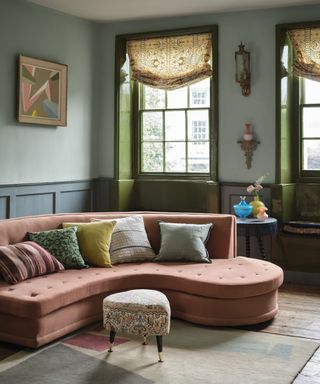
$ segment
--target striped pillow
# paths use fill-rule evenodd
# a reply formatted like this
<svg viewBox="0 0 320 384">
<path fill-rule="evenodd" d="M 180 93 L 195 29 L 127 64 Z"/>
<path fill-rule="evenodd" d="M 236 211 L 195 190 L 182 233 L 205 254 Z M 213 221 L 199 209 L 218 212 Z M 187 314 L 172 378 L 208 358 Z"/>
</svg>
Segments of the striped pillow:
<svg viewBox="0 0 320 384">
<path fill-rule="evenodd" d="M 111 239 L 110 250 L 110 255 L 112 264 L 116 264 L 141 261 L 152 261 L 156 256 L 151 246 L 145 229 L 143 217 L 138 215 L 121 218 L 111 219 L 116 221 L 116 225 L 114 228 Z M 106 220 L 92 219 L 92 221 L 109 221 L 111 220 Z"/>
<path fill-rule="evenodd" d="M 5 246 L 0 246 L 0 272 L 7 283 L 14 284 L 33 277 L 56 272 L 64 269 L 64 266 L 53 256 L 46 250 L 36 243 L 29 241 Z"/>
</svg>

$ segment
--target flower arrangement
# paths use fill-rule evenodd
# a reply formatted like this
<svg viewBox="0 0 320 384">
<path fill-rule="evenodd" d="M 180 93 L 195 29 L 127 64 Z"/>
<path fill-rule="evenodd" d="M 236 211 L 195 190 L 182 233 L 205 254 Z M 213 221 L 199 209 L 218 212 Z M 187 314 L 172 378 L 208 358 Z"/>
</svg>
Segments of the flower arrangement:
<svg viewBox="0 0 320 384">
<path fill-rule="evenodd" d="M 263 186 L 261 185 L 263 181 L 267 176 L 269 174 L 266 174 L 257 179 L 253 185 L 249 185 L 247 188 L 247 192 L 255 196 L 259 197 L 259 193 L 263 188 Z"/>
</svg>

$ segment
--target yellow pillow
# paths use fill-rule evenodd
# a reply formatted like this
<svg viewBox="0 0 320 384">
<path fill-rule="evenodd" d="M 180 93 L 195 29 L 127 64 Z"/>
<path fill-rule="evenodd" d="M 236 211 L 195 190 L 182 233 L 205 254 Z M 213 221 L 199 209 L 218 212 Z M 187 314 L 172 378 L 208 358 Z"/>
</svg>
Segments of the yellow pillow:
<svg viewBox="0 0 320 384">
<path fill-rule="evenodd" d="M 111 236 L 117 221 L 110 221 L 108 222 L 101 222 L 79 223 L 63 223 L 63 228 L 73 227 L 77 227 L 77 235 L 80 251 L 84 259 L 89 265 L 97 267 L 111 267 L 111 262 L 109 250 L 111 241 Z"/>
</svg>

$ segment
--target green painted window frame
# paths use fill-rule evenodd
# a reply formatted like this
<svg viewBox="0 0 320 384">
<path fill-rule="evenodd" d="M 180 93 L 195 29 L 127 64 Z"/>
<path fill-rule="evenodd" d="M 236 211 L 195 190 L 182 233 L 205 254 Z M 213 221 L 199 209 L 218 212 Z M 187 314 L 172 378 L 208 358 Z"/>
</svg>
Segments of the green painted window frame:
<svg viewBox="0 0 320 384">
<path fill-rule="evenodd" d="M 283 44 L 289 44 L 289 62 L 292 61 L 293 53 L 292 48 L 286 38 L 287 33 L 290 29 L 294 29 L 306 27 L 320 26 L 320 21 L 314 21 L 310 22 L 304 22 L 285 24 L 280 24 L 276 26 L 276 133 L 276 183 L 320 183 L 320 170 L 316 170 L 312 171 L 303 169 L 303 142 L 304 138 L 302 132 L 303 127 L 302 114 L 303 107 L 312 107 L 316 106 L 320 107 L 320 104 L 305 104 L 303 99 L 304 95 L 304 79 L 295 77 L 289 69 L 288 80 L 288 93 L 286 106 L 288 110 L 286 122 L 286 127 L 281 120 L 281 113 L 284 106 L 281 103 L 281 55 Z M 285 137 L 287 141 L 287 145 L 283 143 Z M 289 158 L 291 164 L 287 164 Z M 287 172 L 282 171 L 285 167 Z"/>
<path fill-rule="evenodd" d="M 121 35 L 116 36 L 115 53 L 115 140 L 115 178 L 118 180 L 123 178 L 142 179 L 157 179 L 206 180 L 216 181 L 218 178 L 218 169 L 217 165 L 218 155 L 218 109 L 219 111 L 218 99 L 218 27 L 214 25 L 210 26 L 195 27 L 165 31 L 161 31 Z M 211 102 L 209 116 L 210 131 L 209 135 L 210 173 L 180 173 L 176 172 L 172 173 L 140 173 L 140 149 L 138 144 L 140 141 L 139 108 L 141 94 L 138 82 L 131 80 L 130 111 L 130 127 L 121 125 L 121 110 L 120 89 L 121 81 L 120 76 L 122 67 L 126 53 L 126 45 L 128 40 L 132 39 L 162 36 L 173 36 L 187 34 L 190 33 L 211 33 L 212 37 L 212 63 L 214 74 L 210 79 L 210 98 Z M 130 148 L 129 153 L 123 153 L 124 142 L 130 142 Z"/>
</svg>

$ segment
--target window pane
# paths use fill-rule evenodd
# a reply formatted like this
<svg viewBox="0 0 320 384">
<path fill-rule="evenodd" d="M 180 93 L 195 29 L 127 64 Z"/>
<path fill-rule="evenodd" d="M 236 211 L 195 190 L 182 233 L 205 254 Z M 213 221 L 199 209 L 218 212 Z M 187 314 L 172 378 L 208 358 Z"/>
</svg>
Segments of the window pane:
<svg viewBox="0 0 320 384">
<path fill-rule="evenodd" d="M 165 148 L 166 157 L 165 166 L 165 171 L 168 172 L 186 172 L 186 150 L 185 143 L 184 143 L 167 142 Z"/>
<path fill-rule="evenodd" d="M 320 170 L 320 140 L 304 140 L 303 143 L 303 170 Z"/>
<path fill-rule="evenodd" d="M 165 108 L 165 92 L 164 90 L 152 88 L 147 86 L 143 86 L 144 88 L 144 109 L 160 109 Z"/>
<path fill-rule="evenodd" d="M 191 141 L 200 140 L 209 140 L 209 127 L 208 110 L 191 110 L 193 111 L 188 111 L 188 140 L 193 140 Z"/>
<path fill-rule="evenodd" d="M 288 78 L 287 76 L 281 79 L 281 105 L 287 105 L 287 100 L 288 82 Z"/>
<path fill-rule="evenodd" d="M 169 109 L 182 108 L 187 108 L 188 106 L 188 87 L 184 87 L 176 90 L 171 91 L 167 91 L 167 108 Z"/>
<path fill-rule="evenodd" d="M 168 141 L 182 140 L 186 140 L 186 133 L 185 135 L 186 130 L 185 125 L 185 112 L 183 111 L 168 111 L 170 112 L 165 112 L 165 139 Z"/>
<path fill-rule="evenodd" d="M 190 100 L 190 107 L 209 107 L 210 103 L 210 79 L 208 78 L 206 79 L 201 81 L 197 83 L 190 86 L 190 96 L 189 94 Z"/>
<path fill-rule="evenodd" d="M 281 60 L 286 70 L 287 69 L 288 71 L 288 45 L 285 45 L 283 48 Z"/>
<path fill-rule="evenodd" d="M 308 108 L 303 108 L 303 137 L 320 137 L 320 108 L 318 107 L 316 108 L 310 107 Z"/>
<path fill-rule="evenodd" d="M 314 81 L 315 80 L 304 79 L 305 93 L 305 102 L 306 104 L 315 103 L 320 103 L 320 82 Z"/>
<path fill-rule="evenodd" d="M 163 172 L 163 156 L 162 143 L 143 143 L 142 146 L 142 172 Z"/>
<path fill-rule="evenodd" d="M 162 140 L 163 138 L 163 129 L 162 116 L 162 112 L 143 112 L 142 115 L 142 135 L 143 141 L 150 140 Z"/>
<path fill-rule="evenodd" d="M 189 143 L 188 144 L 188 172 L 208 173 L 209 171 L 209 143 L 207 142 L 191 142 Z"/>
</svg>

